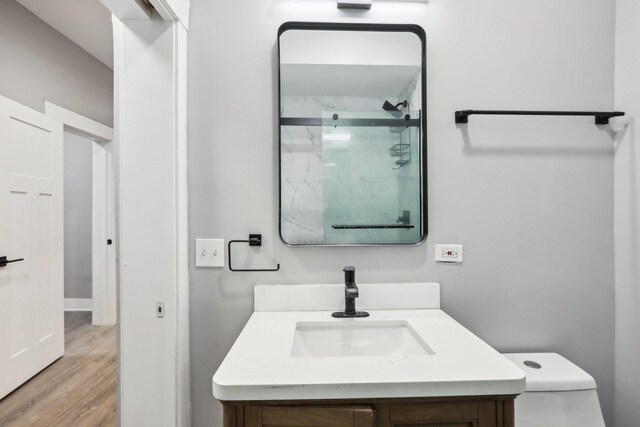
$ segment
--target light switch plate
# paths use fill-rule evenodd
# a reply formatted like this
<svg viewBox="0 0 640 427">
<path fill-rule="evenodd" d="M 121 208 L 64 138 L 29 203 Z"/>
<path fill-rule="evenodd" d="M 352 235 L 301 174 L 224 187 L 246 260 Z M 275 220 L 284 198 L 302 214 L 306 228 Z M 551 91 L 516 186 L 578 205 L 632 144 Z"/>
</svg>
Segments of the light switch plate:
<svg viewBox="0 0 640 427">
<path fill-rule="evenodd" d="M 223 268 L 225 265 L 225 243 L 223 239 L 196 239 L 196 247 L 195 251 L 196 267 L 206 267 Z"/>
<path fill-rule="evenodd" d="M 463 245 L 435 245 L 435 262 L 456 263 L 463 263 Z"/>
</svg>

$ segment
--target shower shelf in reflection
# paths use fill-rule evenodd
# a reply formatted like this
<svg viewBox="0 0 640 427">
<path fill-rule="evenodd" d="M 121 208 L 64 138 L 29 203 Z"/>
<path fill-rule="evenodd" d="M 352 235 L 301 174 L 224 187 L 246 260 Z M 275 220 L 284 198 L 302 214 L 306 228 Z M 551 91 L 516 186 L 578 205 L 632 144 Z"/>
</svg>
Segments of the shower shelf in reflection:
<svg viewBox="0 0 640 427">
<path fill-rule="evenodd" d="M 389 149 L 390 155 L 392 157 L 403 157 L 410 154 L 410 144 L 399 143 L 394 145 Z"/>
<path fill-rule="evenodd" d="M 411 159 L 411 153 L 410 148 L 411 148 L 410 144 L 404 143 L 399 143 L 394 145 L 389 149 L 389 153 L 392 158 L 399 158 L 395 163 L 398 167 L 396 170 L 410 163 Z"/>
</svg>

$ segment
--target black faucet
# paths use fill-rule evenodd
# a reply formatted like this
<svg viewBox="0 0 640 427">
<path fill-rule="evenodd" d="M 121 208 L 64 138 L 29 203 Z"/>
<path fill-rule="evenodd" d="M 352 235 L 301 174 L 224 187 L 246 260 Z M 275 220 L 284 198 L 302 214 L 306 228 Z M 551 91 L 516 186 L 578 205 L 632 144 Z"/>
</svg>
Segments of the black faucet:
<svg viewBox="0 0 640 427">
<path fill-rule="evenodd" d="M 356 309 L 356 304 L 355 299 L 358 298 L 359 294 L 358 288 L 355 282 L 355 267 L 351 266 L 346 266 L 343 270 L 345 273 L 345 307 L 344 312 L 335 312 L 331 315 L 336 318 L 359 317 L 368 317 L 369 313 L 362 311 L 358 312 Z"/>
</svg>

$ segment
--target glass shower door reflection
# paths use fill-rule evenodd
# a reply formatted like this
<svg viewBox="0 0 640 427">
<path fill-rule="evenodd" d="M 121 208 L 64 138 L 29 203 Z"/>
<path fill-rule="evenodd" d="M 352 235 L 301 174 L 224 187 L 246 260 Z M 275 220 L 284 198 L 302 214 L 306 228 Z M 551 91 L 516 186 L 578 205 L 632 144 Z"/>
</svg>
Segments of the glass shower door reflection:
<svg viewBox="0 0 640 427">
<path fill-rule="evenodd" d="M 420 135 L 420 126 L 410 124 L 421 122 L 416 111 L 407 118 L 395 118 L 384 112 L 324 111 L 322 118 L 322 142 L 325 244 L 352 244 L 417 243 L 421 240 Z"/>
</svg>

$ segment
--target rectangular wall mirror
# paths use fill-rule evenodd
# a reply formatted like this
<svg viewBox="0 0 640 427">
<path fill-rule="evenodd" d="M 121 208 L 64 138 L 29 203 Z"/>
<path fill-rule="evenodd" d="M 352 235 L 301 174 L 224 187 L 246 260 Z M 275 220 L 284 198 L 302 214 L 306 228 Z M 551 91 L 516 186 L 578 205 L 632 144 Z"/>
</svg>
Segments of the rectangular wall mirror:
<svg viewBox="0 0 640 427">
<path fill-rule="evenodd" d="M 332 24 L 320 23 L 286 23 L 279 29 L 280 191 L 280 235 L 286 245 L 412 245 L 422 242 L 427 233 L 426 154 L 426 44 L 424 31 L 418 26 L 406 25 Z"/>
</svg>

